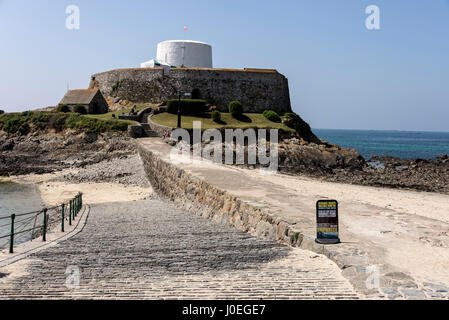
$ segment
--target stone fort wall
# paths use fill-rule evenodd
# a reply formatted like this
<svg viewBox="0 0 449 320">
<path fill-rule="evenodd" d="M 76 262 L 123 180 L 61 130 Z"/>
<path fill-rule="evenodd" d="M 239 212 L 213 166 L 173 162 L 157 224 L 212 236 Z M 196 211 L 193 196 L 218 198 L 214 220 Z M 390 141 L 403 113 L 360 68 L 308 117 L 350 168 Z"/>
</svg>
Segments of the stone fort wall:
<svg viewBox="0 0 449 320">
<path fill-rule="evenodd" d="M 229 103 L 235 99 L 243 103 L 245 112 L 262 112 L 267 109 L 271 109 L 281 113 L 291 111 L 288 81 L 286 77 L 274 70 L 256 69 L 233 70 L 228 69 L 192 68 L 172 68 L 169 74 L 164 74 L 163 68 L 137 68 L 135 69 L 119 69 L 96 74 L 91 77 L 90 88 L 99 88 L 105 98 L 128 100 L 132 102 L 141 103 L 149 102 L 154 103 L 162 103 L 178 97 L 178 89 L 183 93 L 193 93 L 193 98 L 200 98 L 215 106 L 221 111 L 227 111 Z"/>
</svg>

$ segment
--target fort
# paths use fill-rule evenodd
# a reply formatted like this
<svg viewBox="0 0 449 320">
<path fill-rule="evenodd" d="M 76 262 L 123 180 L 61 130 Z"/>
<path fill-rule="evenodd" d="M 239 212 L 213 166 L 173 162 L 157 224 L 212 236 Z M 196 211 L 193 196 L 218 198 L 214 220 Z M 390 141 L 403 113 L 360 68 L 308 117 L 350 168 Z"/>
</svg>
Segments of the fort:
<svg viewBox="0 0 449 320">
<path fill-rule="evenodd" d="M 218 110 L 227 112 L 229 103 L 236 100 L 241 102 L 244 107 L 244 112 L 253 112 L 260 113 L 269 109 L 282 113 L 292 112 L 287 78 L 273 69 L 256 69 L 252 68 L 236 69 L 213 68 L 212 46 L 203 42 L 188 40 L 170 40 L 158 43 L 156 59 L 141 63 L 141 68 L 118 69 L 92 75 L 89 89 L 99 89 L 103 95 L 110 103 L 115 101 L 124 100 L 136 103 L 151 103 L 164 104 L 167 100 L 188 94 L 193 99 L 205 99 L 211 106 L 215 106 Z"/>
<path fill-rule="evenodd" d="M 91 77 L 90 89 L 98 88 L 106 99 L 112 100 L 119 99 L 137 103 L 163 103 L 170 99 L 177 98 L 179 93 L 192 93 L 192 98 L 203 99 L 221 111 L 226 111 L 230 102 L 236 100 L 242 102 L 245 112 L 262 112 L 271 109 L 280 113 L 291 112 L 291 108 L 288 81 L 286 77 L 274 70 L 264 69 L 229 69 L 207 68 L 172 68 L 168 74 L 160 67 L 149 68 L 119 69 L 96 74 Z"/>
</svg>

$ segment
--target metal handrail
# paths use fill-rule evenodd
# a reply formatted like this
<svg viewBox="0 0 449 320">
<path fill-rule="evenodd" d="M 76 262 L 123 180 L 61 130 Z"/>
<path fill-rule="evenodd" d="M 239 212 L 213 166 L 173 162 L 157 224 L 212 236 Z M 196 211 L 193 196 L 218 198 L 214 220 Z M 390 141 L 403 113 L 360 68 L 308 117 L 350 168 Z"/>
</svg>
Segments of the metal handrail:
<svg viewBox="0 0 449 320">
<path fill-rule="evenodd" d="M 61 222 L 61 231 L 64 232 L 64 222 L 68 219 L 70 226 L 72 222 L 81 210 L 83 204 L 82 193 L 78 193 L 73 199 L 66 203 L 62 203 L 61 205 L 42 209 L 41 211 L 37 211 L 20 214 L 11 214 L 10 216 L 0 218 L 0 220 L 11 219 L 10 223 L 2 225 L 0 227 L 10 226 L 11 230 L 9 234 L 0 236 L 0 239 L 7 238 L 9 237 L 9 242 L 10 246 L 9 250 L 10 254 L 14 252 L 14 237 L 17 235 L 26 233 L 31 231 L 31 240 L 33 240 L 34 230 L 41 229 L 42 240 L 46 242 L 47 229 L 50 223 L 56 223 Z M 61 217 L 55 220 L 50 219 L 55 215 L 49 216 L 48 211 L 59 209 L 60 208 Z M 34 218 L 35 221 L 33 227 L 26 230 L 22 230 L 27 226 L 28 223 L 23 223 L 25 221 L 31 222 Z M 37 217 L 41 214 L 43 214 L 43 221 L 42 225 L 36 226 Z M 34 216 L 15 221 L 16 217 L 28 216 L 34 214 Z M 22 229 L 15 228 L 15 224 L 23 222 Z M 66 214 L 68 210 L 68 218 Z"/>
</svg>

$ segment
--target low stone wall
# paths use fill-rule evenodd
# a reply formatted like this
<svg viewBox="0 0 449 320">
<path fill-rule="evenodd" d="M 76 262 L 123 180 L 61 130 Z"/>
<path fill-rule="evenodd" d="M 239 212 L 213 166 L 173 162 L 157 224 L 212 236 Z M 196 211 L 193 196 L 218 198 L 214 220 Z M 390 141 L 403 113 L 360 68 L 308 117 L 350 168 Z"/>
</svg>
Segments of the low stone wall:
<svg viewBox="0 0 449 320">
<path fill-rule="evenodd" d="M 162 198 L 173 202 L 180 207 L 195 214 L 216 222 L 233 226 L 244 232 L 248 232 L 260 238 L 276 241 L 285 245 L 305 248 L 320 253 L 326 254 L 324 246 L 315 243 L 314 239 L 307 237 L 289 223 L 272 214 L 264 207 L 257 207 L 209 184 L 204 180 L 195 176 L 161 158 L 157 153 L 139 144 L 138 150 L 144 165 L 145 172 L 155 192 Z"/>
<path fill-rule="evenodd" d="M 156 123 L 152 121 L 152 116 L 153 114 L 150 114 L 147 119 L 147 122 L 150 127 L 158 136 L 163 137 L 164 137 L 167 131 L 171 134 L 171 133 L 174 129 L 174 128 L 161 125 L 157 124 Z M 157 114 L 156 111 L 154 114 Z"/>
</svg>

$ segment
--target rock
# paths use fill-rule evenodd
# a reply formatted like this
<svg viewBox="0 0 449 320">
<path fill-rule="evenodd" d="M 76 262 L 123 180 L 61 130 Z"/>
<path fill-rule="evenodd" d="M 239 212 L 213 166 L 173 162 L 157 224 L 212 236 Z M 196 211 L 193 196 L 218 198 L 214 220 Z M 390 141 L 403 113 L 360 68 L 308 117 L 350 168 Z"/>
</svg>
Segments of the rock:
<svg viewBox="0 0 449 320">
<path fill-rule="evenodd" d="M 424 292 L 419 290 L 411 289 L 401 289 L 402 294 L 407 298 L 415 298 L 413 299 L 422 298 L 426 298 L 426 296 Z"/>
<path fill-rule="evenodd" d="M 52 134 L 43 134 L 38 137 L 28 136 L 9 136 L 0 132 L 0 161 L 2 164 L 0 167 L 0 176 L 19 175 L 33 173 L 40 174 L 53 172 L 74 166 L 80 167 L 105 160 L 117 158 L 126 155 L 135 154 L 136 150 L 136 146 L 132 139 L 123 134 L 115 133 L 108 133 L 104 135 L 88 134 L 73 131 L 65 133 L 63 136 Z"/>
<path fill-rule="evenodd" d="M 97 141 L 98 137 L 98 134 L 96 133 L 86 133 L 84 136 L 84 141 L 88 143 L 92 143 L 96 141 Z"/>
<path fill-rule="evenodd" d="M 0 115 L 4 114 L 5 112 L 2 110 L 0 110 Z"/>
<path fill-rule="evenodd" d="M 8 140 L 10 141 L 7 141 L 1 145 L 0 146 L 0 151 L 8 151 L 13 150 L 14 146 L 15 146 L 15 142 L 12 140 Z"/>
</svg>

